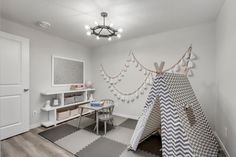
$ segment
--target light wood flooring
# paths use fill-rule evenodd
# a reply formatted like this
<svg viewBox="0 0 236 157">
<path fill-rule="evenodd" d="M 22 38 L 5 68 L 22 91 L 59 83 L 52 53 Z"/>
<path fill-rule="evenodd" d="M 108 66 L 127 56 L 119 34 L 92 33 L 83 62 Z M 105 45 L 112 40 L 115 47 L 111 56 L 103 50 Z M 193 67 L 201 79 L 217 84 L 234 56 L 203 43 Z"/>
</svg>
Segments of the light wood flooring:
<svg viewBox="0 0 236 157">
<path fill-rule="evenodd" d="M 56 145 L 38 135 L 39 132 L 46 130 L 46 129 L 41 127 L 29 131 L 29 132 L 24 133 L 8 139 L 3 141 L 1 141 L 1 153 L 0 157 L 75 157 L 74 155 L 68 152 Z"/>
</svg>

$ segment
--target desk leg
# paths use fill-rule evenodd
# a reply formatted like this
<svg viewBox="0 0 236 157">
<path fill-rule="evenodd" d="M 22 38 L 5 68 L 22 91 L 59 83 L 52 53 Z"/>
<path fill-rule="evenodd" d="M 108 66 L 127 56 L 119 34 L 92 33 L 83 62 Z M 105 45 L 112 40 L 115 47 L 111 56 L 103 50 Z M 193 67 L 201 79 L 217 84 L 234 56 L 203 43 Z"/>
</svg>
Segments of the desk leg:
<svg viewBox="0 0 236 157">
<path fill-rule="evenodd" d="M 78 128 L 78 130 L 81 122 L 83 112 L 83 108 L 81 108 L 80 118 L 79 119 Z"/>
<path fill-rule="evenodd" d="M 98 115 L 98 111 L 96 111 L 96 126 L 97 130 L 95 131 L 97 131 L 97 135 L 99 135 L 99 121 L 98 117 L 99 119 Z"/>
</svg>

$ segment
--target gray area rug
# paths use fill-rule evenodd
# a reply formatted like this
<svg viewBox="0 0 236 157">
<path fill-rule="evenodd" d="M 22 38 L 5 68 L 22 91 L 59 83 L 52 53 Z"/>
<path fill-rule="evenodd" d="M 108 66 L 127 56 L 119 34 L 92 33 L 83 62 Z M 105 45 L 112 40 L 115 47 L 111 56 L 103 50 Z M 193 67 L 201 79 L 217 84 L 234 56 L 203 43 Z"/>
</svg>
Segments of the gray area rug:
<svg viewBox="0 0 236 157">
<path fill-rule="evenodd" d="M 63 124 L 63 125 L 58 126 L 43 132 L 39 133 L 39 135 L 47 139 L 52 142 L 54 142 L 58 140 L 75 132 L 79 130 L 75 127 L 71 125 L 67 124 Z"/>
<path fill-rule="evenodd" d="M 135 127 L 138 122 L 135 120 L 114 116 L 114 126 L 108 124 L 107 129 L 107 133 L 108 134 L 104 135 L 104 124 L 99 122 L 99 135 L 96 135 L 94 128 L 95 125 L 94 116 L 89 117 L 83 117 L 81 123 L 79 131 L 77 128 L 78 123 L 78 119 L 75 119 L 68 122 L 59 126 L 52 128 L 43 132 L 39 133 L 39 135 L 45 138 L 63 148 L 76 156 L 81 157 L 158 157 L 154 154 L 152 154 L 142 149 L 135 152 L 131 151 L 127 149 Z"/>
<path fill-rule="evenodd" d="M 100 137 L 100 138 L 89 145 L 84 149 L 75 154 L 78 155 L 80 157 L 119 157 L 121 154 L 127 147 L 126 145 L 112 140 L 108 139 L 104 137 Z"/>
<path fill-rule="evenodd" d="M 136 126 L 137 122 L 137 120 L 129 119 L 128 119 L 121 124 L 120 125 L 120 126 L 125 127 L 131 129 L 133 129 L 134 130 Z"/>
<path fill-rule="evenodd" d="M 128 151 L 128 146 L 137 122 L 136 120 L 128 119 L 116 116 L 114 116 L 114 126 L 108 124 L 108 130 L 106 135 L 104 135 L 104 130 L 103 123 L 100 123 L 100 130 L 99 135 L 96 135 L 95 131 L 93 130 L 95 125 L 94 118 L 93 116 L 89 117 L 83 117 L 81 122 L 80 129 L 77 129 L 78 119 L 72 120 L 66 123 L 39 133 L 39 135 L 45 138 L 76 156 L 81 157 L 161 157 L 161 151 L 160 153 L 161 144 L 161 140 L 160 136 L 153 135 L 141 143 L 138 147 L 138 151 Z M 219 153 L 218 157 L 226 157 L 222 149 L 219 148 Z"/>
</svg>

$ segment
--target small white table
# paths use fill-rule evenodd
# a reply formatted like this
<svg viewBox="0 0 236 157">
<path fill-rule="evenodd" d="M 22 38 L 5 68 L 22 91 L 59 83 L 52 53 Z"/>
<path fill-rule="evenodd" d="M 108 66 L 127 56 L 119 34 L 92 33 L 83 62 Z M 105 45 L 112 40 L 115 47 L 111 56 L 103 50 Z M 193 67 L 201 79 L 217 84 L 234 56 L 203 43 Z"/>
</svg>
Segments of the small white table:
<svg viewBox="0 0 236 157">
<path fill-rule="evenodd" d="M 96 129 L 97 127 L 96 132 L 98 136 L 99 132 L 99 119 L 98 115 L 99 111 L 105 109 L 103 108 L 108 108 L 114 106 L 114 104 L 105 104 L 102 106 L 91 106 L 89 102 L 88 104 L 80 105 L 79 108 L 81 108 L 81 112 L 80 115 L 81 115 L 79 119 L 79 121 L 78 128 L 79 128 L 81 121 L 81 120 L 83 113 L 83 109 L 85 109 L 94 110 L 96 115 Z"/>
</svg>

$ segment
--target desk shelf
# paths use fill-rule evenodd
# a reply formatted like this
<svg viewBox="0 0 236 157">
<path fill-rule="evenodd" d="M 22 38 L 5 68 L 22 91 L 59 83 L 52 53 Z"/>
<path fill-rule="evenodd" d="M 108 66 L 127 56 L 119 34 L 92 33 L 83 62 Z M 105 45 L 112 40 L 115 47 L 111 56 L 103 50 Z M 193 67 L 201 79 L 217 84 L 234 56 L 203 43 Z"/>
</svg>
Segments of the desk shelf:
<svg viewBox="0 0 236 157">
<path fill-rule="evenodd" d="M 75 90 L 57 91 L 52 91 L 42 92 L 41 95 L 44 96 L 55 96 L 59 99 L 60 103 L 60 105 L 58 106 L 52 106 L 48 108 L 43 107 L 41 110 L 48 113 L 48 120 L 44 122 L 40 123 L 45 127 L 55 126 L 58 124 L 72 119 L 80 117 L 80 114 L 74 115 L 69 117 L 62 120 L 57 120 L 57 112 L 61 110 L 71 110 L 69 109 L 75 107 L 79 107 L 79 105 L 88 104 L 92 100 L 88 100 L 88 95 L 94 92 L 96 90 L 94 89 L 78 89 L 80 90 Z M 77 94 L 75 93 L 83 94 L 84 98 L 84 100 L 80 102 L 78 102 L 67 104 L 64 103 L 65 95 L 68 94 Z M 92 112 L 92 110 L 90 110 L 83 113 L 83 115 L 88 114 Z"/>
</svg>

